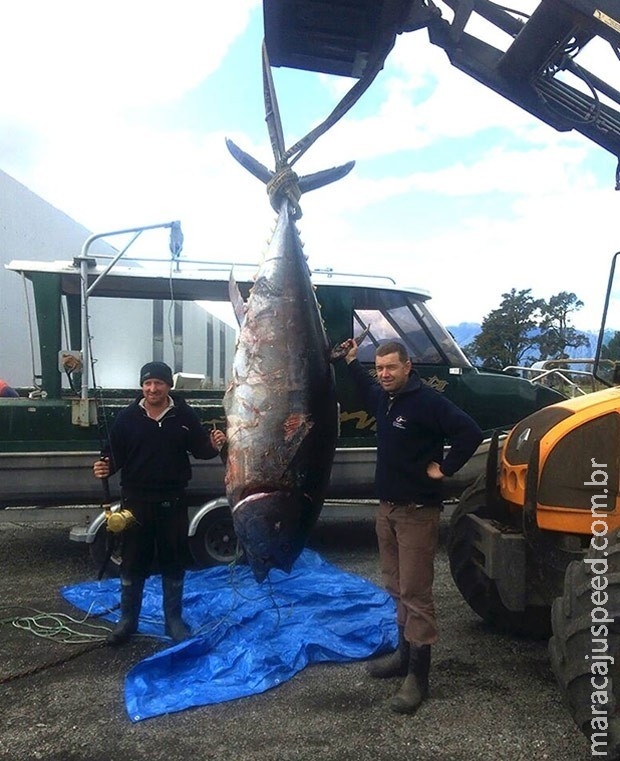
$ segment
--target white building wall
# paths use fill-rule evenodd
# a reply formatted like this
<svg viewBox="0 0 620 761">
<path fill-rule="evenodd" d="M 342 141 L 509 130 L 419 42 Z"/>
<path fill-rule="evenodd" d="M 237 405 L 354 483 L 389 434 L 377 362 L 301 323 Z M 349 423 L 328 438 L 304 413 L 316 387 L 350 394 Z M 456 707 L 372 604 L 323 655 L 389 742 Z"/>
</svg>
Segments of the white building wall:
<svg viewBox="0 0 620 761">
<path fill-rule="evenodd" d="M 96 385 L 100 387 L 138 388 L 140 366 L 154 359 L 166 361 L 174 371 L 205 376 L 205 385 L 210 388 L 225 389 L 231 377 L 232 362 L 236 341 L 236 331 L 194 303 L 183 302 L 182 330 L 168 302 L 164 302 L 164 315 L 163 334 L 153 341 L 153 302 L 129 298 L 118 300 L 91 298 L 89 302 L 91 345 Z M 213 378 L 208 370 L 213 367 Z M 212 330 L 208 332 L 208 325 L 212 325 Z"/>
<path fill-rule="evenodd" d="M 152 302 L 141 299 L 105 299 L 89 298 L 89 322 L 91 338 L 91 356 L 94 361 L 94 382 L 98 388 L 125 388 L 130 389 L 139 387 L 139 371 L 142 366 L 153 359 L 152 322 Z"/>
<path fill-rule="evenodd" d="M 5 269 L 4 265 L 14 259 L 31 259 L 43 261 L 66 260 L 79 255 L 83 244 L 91 233 L 84 227 L 0 170 L 0 377 L 15 386 L 32 386 L 32 364 L 24 286 L 19 275 Z M 33 329 L 36 334 L 36 324 L 31 289 L 27 288 L 32 310 Z M 105 243 L 101 242 L 97 251 L 112 250 Z M 39 372 L 38 358 L 34 369 Z"/>
<path fill-rule="evenodd" d="M 78 255 L 91 232 L 0 170 L 0 377 L 15 386 L 31 387 L 33 383 L 33 368 L 27 302 L 31 306 L 30 315 L 35 346 L 34 375 L 40 372 L 35 312 L 31 286 L 16 273 L 5 269 L 4 265 L 13 260 L 35 260 L 42 261 L 69 260 Z M 168 327 L 175 324 L 165 314 L 163 336 L 153 336 L 153 305 L 151 301 L 126 299 L 120 300 L 90 298 L 89 305 L 92 356 L 95 361 L 95 384 L 100 387 L 138 388 L 140 366 L 157 357 L 157 351 L 163 349 L 163 358 L 175 369 L 172 335 Z M 229 381 L 236 334 L 234 330 L 207 313 L 198 304 L 186 303 L 183 307 L 183 321 L 182 350 L 176 352 L 183 372 L 206 374 L 206 325 L 210 320 L 213 324 L 214 347 L 213 363 L 217 380 Z M 104 241 L 95 241 L 90 253 L 110 253 L 115 250 Z M 220 352 L 220 337 L 223 332 L 225 349 L 223 361 Z"/>
</svg>

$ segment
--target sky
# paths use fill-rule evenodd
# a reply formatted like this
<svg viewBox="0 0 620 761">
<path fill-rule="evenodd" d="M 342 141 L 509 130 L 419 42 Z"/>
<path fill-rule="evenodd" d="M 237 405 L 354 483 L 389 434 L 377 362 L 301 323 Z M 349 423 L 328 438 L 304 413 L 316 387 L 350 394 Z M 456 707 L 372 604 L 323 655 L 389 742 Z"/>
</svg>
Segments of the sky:
<svg viewBox="0 0 620 761">
<path fill-rule="evenodd" d="M 430 291 L 432 312 L 446 325 L 481 321 L 511 289 L 531 289 L 533 297 L 546 299 L 561 291 L 574 292 L 585 305 L 573 318 L 578 330 L 598 329 L 611 257 L 620 247 L 620 194 L 615 188 L 616 158 L 574 131 L 560 134 L 450 65 L 447 57 L 422 30 L 400 35 L 380 74 L 357 104 L 300 159 L 294 169 L 302 175 L 355 159 L 355 168 L 345 179 L 303 197 L 299 227 L 310 266 L 352 273 L 387 275 Z M 0 50 L 0 169 L 95 233 L 180 219 L 185 235 L 183 258 L 205 261 L 259 262 L 275 220 L 264 187 L 235 162 L 225 147 L 226 136 L 272 169 L 262 95 L 261 50 L 263 22 L 261 1 L 147 0 L 88 2 L 81 0 L 23 0 L 3 6 L 3 43 Z M 283 68 L 273 69 L 287 147 L 293 144 L 327 116 L 356 80 Z M 620 62 L 599 39 L 587 47 L 577 60 L 620 90 Z M 162 251 L 162 241 L 144 236 L 140 245 Z M 515 0 L 513 7 L 531 11 L 537 0 Z M 440 4 L 443 15 L 450 20 L 452 12 Z"/>
</svg>

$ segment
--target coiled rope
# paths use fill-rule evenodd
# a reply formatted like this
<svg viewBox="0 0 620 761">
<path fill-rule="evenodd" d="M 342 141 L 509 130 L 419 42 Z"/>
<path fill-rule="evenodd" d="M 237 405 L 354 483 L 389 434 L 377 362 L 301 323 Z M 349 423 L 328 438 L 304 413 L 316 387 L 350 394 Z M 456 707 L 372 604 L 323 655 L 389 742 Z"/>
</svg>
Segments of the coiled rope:
<svg viewBox="0 0 620 761">
<path fill-rule="evenodd" d="M 299 186 L 299 176 L 286 164 L 272 176 L 271 180 L 267 184 L 267 191 L 272 208 L 278 212 L 284 200 L 288 200 L 291 206 L 293 217 L 298 220 L 302 215 L 299 203 L 301 196 L 301 192 Z"/>
</svg>

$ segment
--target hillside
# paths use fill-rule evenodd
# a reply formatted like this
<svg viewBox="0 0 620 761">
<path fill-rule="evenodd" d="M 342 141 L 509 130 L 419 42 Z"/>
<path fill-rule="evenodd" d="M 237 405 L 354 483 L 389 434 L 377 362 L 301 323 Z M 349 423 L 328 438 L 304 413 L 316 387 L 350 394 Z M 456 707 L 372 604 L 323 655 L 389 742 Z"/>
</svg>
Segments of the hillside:
<svg viewBox="0 0 620 761">
<path fill-rule="evenodd" d="M 466 347 L 476 336 L 480 331 L 481 327 L 479 323 L 464 322 L 454 326 L 447 326 L 447 329 L 455 339 L 458 345 L 462 348 Z M 589 341 L 589 346 L 580 347 L 568 352 L 570 357 L 580 359 L 594 357 L 598 339 L 598 331 L 580 331 L 588 337 Z M 611 338 L 614 331 L 609 331 L 609 336 L 606 335 L 606 339 Z"/>
</svg>

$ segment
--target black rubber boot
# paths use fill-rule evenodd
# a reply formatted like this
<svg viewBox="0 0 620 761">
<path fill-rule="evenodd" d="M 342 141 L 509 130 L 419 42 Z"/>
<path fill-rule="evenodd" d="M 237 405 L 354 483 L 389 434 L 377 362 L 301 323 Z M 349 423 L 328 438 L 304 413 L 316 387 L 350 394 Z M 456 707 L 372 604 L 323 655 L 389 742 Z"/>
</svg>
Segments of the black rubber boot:
<svg viewBox="0 0 620 761">
<path fill-rule="evenodd" d="M 114 646 L 121 645 L 128 641 L 133 634 L 137 631 L 140 611 L 142 604 L 142 597 L 145 580 L 141 578 L 121 579 L 121 618 L 115 627 L 110 633 L 107 638 L 107 644 Z"/>
<path fill-rule="evenodd" d="M 184 578 L 184 574 L 182 573 L 178 576 L 162 576 L 163 605 L 165 620 L 165 632 L 175 643 L 180 642 L 187 638 L 190 634 L 189 629 L 182 618 L 182 602 Z"/>
<path fill-rule="evenodd" d="M 410 653 L 410 646 L 404 636 L 404 627 L 398 626 L 398 647 L 394 652 L 370 663 L 367 668 L 367 673 L 374 678 L 389 678 L 399 676 L 405 676 L 408 672 Z"/>
<path fill-rule="evenodd" d="M 410 645 L 410 651 L 409 666 L 407 675 L 399 691 L 391 700 L 390 707 L 395 713 L 410 714 L 414 713 L 428 696 L 429 690 L 429 677 L 431 654 L 431 645 L 418 646 Z"/>
</svg>

